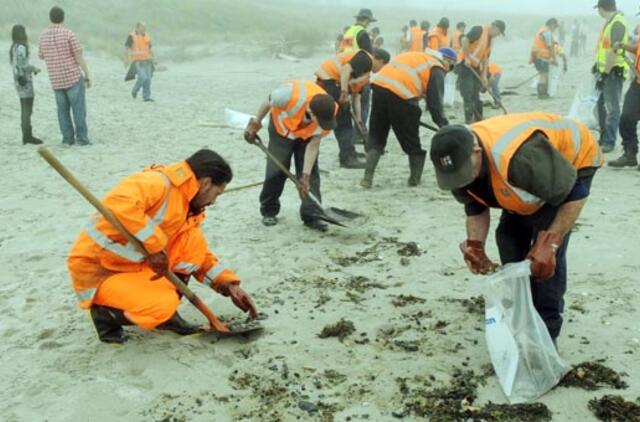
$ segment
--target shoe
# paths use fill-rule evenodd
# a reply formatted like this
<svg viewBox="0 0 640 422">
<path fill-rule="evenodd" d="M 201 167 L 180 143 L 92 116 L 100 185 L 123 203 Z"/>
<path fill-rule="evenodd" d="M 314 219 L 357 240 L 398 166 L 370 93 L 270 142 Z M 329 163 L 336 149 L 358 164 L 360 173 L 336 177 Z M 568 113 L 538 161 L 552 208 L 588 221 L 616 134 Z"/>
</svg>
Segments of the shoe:
<svg viewBox="0 0 640 422">
<path fill-rule="evenodd" d="M 359 159 L 356 154 L 352 155 L 352 156 L 345 160 L 341 160 L 340 165 L 342 168 L 349 169 L 364 169 L 366 164 L 363 160 Z"/>
<path fill-rule="evenodd" d="M 327 232 L 328 230 L 328 225 L 320 220 L 317 219 L 313 220 L 304 221 L 304 225 L 309 228 L 315 230 L 322 232 Z"/>
<path fill-rule="evenodd" d="M 33 136 L 29 139 L 23 140 L 23 144 L 31 144 L 38 145 L 43 144 L 43 141 L 36 137 L 33 137 Z"/>
<path fill-rule="evenodd" d="M 121 310 L 104 306 L 95 305 L 91 307 L 90 314 L 100 340 L 103 342 L 113 344 L 123 344 L 127 339 L 122 326 L 127 325 L 133 325 L 124 315 L 124 312 Z"/>
<path fill-rule="evenodd" d="M 176 312 L 170 319 L 161 324 L 156 327 L 156 329 L 161 330 L 171 331 L 177 334 L 182 335 L 191 335 L 203 331 L 201 327 L 193 325 L 184 320 L 180 315 Z"/>
<path fill-rule="evenodd" d="M 381 154 L 378 150 L 370 149 L 367 153 L 367 157 L 366 162 L 364 176 L 360 183 L 361 186 L 366 189 L 371 189 L 372 185 L 374 173 L 380 159 Z"/>
<path fill-rule="evenodd" d="M 627 167 L 633 167 L 638 165 L 638 160 L 637 162 L 636 154 L 630 154 L 626 152 L 623 155 L 616 159 L 608 162 L 608 166 L 616 168 Z"/>
<path fill-rule="evenodd" d="M 147 98 L 147 99 L 142 100 L 145 102 L 153 102 L 155 101 L 151 98 Z"/>
<path fill-rule="evenodd" d="M 426 158 L 426 152 L 421 153 L 423 154 L 417 155 L 410 155 L 409 158 L 410 176 L 408 180 L 408 186 L 414 187 L 420 185 L 421 178 L 423 171 Z"/>
<path fill-rule="evenodd" d="M 262 218 L 262 224 L 265 226 L 275 226 L 278 222 L 277 218 L 276 217 L 266 216 Z"/>
<path fill-rule="evenodd" d="M 86 141 L 82 142 L 78 142 L 76 143 L 80 146 L 86 146 L 91 145 L 91 142 L 89 141 Z"/>
<path fill-rule="evenodd" d="M 610 153 L 610 152 L 614 151 L 615 148 L 614 145 L 610 144 L 603 144 L 601 147 L 602 152 L 606 154 L 606 153 Z"/>
</svg>

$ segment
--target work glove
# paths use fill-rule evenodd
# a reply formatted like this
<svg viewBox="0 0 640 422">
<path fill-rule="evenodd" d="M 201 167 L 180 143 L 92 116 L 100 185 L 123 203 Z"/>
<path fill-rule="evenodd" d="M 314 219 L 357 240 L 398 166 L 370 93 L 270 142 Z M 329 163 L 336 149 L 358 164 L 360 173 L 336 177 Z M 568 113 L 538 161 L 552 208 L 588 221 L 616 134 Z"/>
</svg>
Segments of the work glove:
<svg viewBox="0 0 640 422">
<path fill-rule="evenodd" d="M 468 239 L 463 242 L 459 246 L 464 258 L 464 260 L 467 266 L 473 274 L 481 274 L 486 275 L 494 272 L 498 269 L 499 265 L 491 261 L 487 256 L 484 249 L 484 243 L 481 241 Z"/>
<path fill-rule="evenodd" d="M 341 107 L 346 108 L 348 108 L 350 104 L 350 96 L 348 92 L 346 91 L 341 91 L 340 96 L 338 101 Z"/>
<path fill-rule="evenodd" d="M 303 173 L 299 180 L 299 182 L 297 186 L 301 198 L 306 198 L 309 192 L 310 188 L 310 175 L 305 173 Z"/>
<path fill-rule="evenodd" d="M 151 280 L 156 280 L 165 276 L 169 268 L 169 261 L 167 255 L 162 251 L 157 253 L 149 255 L 145 260 L 146 264 L 151 268 L 156 275 L 151 278 Z"/>
<path fill-rule="evenodd" d="M 549 279 L 555 274 L 556 262 L 556 253 L 562 242 L 562 237 L 554 232 L 546 231 L 540 231 L 535 242 L 533 247 L 526 258 L 531 261 L 530 267 L 532 276 L 538 281 L 543 281 Z"/>
<path fill-rule="evenodd" d="M 244 139 L 249 143 L 254 143 L 258 132 L 262 128 L 262 124 L 256 119 L 251 117 L 244 132 Z"/>
<path fill-rule="evenodd" d="M 228 283 L 224 283 L 216 286 L 216 291 L 226 297 L 230 297 L 234 305 L 246 313 L 248 312 L 252 319 L 256 319 L 258 315 L 255 305 L 250 295 L 243 290 L 238 284 Z"/>
</svg>

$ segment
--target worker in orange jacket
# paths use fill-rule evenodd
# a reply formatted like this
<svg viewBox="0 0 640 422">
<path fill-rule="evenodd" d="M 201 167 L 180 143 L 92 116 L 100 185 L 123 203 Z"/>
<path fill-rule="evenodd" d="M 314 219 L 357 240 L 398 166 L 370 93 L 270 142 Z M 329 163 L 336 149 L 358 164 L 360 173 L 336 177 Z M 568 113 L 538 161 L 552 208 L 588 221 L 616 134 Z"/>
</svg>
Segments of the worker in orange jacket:
<svg viewBox="0 0 640 422">
<path fill-rule="evenodd" d="M 449 39 L 449 47 L 453 49 L 458 56 L 458 58 L 460 61 L 462 48 L 461 39 L 464 33 L 466 26 L 465 22 L 460 21 L 456 25 L 456 29 L 453 33 Z"/>
<path fill-rule="evenodd" d="M 107 194 L 102 201 L 128 231 L 140 240 L 149 254 L 147 259 L 132 245 L 103 217 L 93 217 L 80 233 L 69 254 L 67 262 L 72 282 L 80 308 L 89 310 L 100 340 L 109 343 L 123 343 L 126 339 L 122 326 L 134 324 L 145 329 L 161 329 L 173 331 L 179 334 L 191 334 L 200 330 L 185 322 L 177 312 L 181 297 L 174 286 L 164 275 L 171 270 L 186 282 L 192 276 L 218 293 L 230 297 L 235 305 L 255 318 L 257 314 L 251 297 L 241 289 L 239 277 L 222 263 L 209 249 L 200 227 L 205 218 L 204 209 L 214 203 L 232 177 L 232 171 L 224 159 L 211 150 L 202 149 L 186 160 L 167 166 L 153 166 L 126 178 Z"/>
<path fill-rule="evenodd" d="M 424 51 L 424 41 L 425 31 L 420 27 L 418 25 L 416 20 L 410 20 L 409 30 L 407 34 L 407 41 L 408 51 L 413 52 L 420 52 Z"/>
<path fill-rule="evenodd" d="M 430 31 L 427 38 L 427 47 L 435 51 L 449 46 L 448 37 L 447 33 L 450 25 L 449 19 L 443 16 L 438 23 L 435 28 Z"/>
<path fill-rule="evenodd" d="M 363 188 L 368 189 L 372 187 L 374 173 L 386 145 L 389 133 L 392 129 L 402 149 L 408 157 L 410 173 L 408 180 L 408 186 L 416 186 L 420 183 L 426 155 L 420 144 L 419 131 L 421 111 L 419 101 L 424 98 L 433 120 L 439 127 L 447 125 L 448 121 L 443 110 L 443 101 L 445 81 L 445 74 L 452 69 L 456 62 L 456 53 L 447 47 L 435 52 L 411 52 L 403 53 L 395 57 L 372 78 L 373 92 L 371 123 L 371 129 L 364 176 L 360 183 Z"/>
<path fill-rule="evenodd" d="M 153 74 L 153 56 L 151 39 L 146 30 L 145 23 L 139 22 L 135 26 L 135 30 L 127 38 L 125 44 L 125 66 L 129 66 L 129 62 L 134 66 L 136 74 L 136 81 L 131 93 L 132 97 L 136 99 L 139 91 L 142 87 L 143 95 L 143 100 L 147 102 L 154 101 L 151 97 L 151 81 Z"/>
<path fill-rule="evenodd" d="M 469 270 L 476 274 L 489 274 L 499 267 L 486 256 L 485 248 L 490 226 L 490 207 L 503 210 L 496 232 L 496 239 L 502 264 L 518 262 L 529 259 L 532 279 L 531 288 L 533 304 L 543 320 L 554 343 L 560 332 L 566 287 L 566 253 L 571 230 L 587 201 L 593 176 L 603 164 L 603 153 L 585 124 L 550 113 L 534 112 L 494 117 L 468 126 L 453 125 L 440 129 L 432 139 L 430 157 L 434 166 L 439 187 L 450 191 L 465 207 L 467 239 L 459 245 Z"/>
<path fill-rule="evenodd" d="M 550 18 L 545 24 L 536 34 L 533 40 L 529 62 L 533 64 L 538 72 L 538 77 L 537 94 L 539 99 L 549 99 L 548 89 L 549 85 L 549 66 L 553 65 L 557 67 L 556 51 L 554 47 L 556 43 L 554 39 L 554 33 L 559 26 L 558 21 L 554 18 Z"/>
<path fill-rule="evenodd" d="M 299 80 L 288 82 L 272 91 L 267 101 L 261 104 L 254 118 L 250 119 L 244 133 L 245 140 L 250 143 L 255 142 L 263 119 L 270 113 L 268 150 L 288 169 L 293 158 L 296 170 L 296 174 L 299 179 L 298 188 L 301 199 L 300 216 L 305 226 L 318 231 L 327 231 L 328 227 L 318 216 L 317 206 L 309 197 L 309 191 L 320 201 L 320 178 L 317 161 L 321 140 L 337 127 L 338 105 L 326 91 L 315 83 L 310 81 Z M 280 199 L 287 177 L 277 165 L 268 159 L 264 184 L 260 197 L 262 223 L 266 226 L 275 226 L 278 222 L 277 216 L 280 210 Z"/>
</svg>

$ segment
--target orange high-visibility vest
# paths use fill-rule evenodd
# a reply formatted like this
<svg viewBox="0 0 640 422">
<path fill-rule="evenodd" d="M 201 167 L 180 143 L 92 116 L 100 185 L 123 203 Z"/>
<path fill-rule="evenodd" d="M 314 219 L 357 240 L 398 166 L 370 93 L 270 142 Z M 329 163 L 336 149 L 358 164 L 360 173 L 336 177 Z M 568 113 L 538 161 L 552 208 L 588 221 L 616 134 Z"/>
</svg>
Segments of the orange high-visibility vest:
<svg viewBox="0 0 640 422">
<path fill-rule="evenodd" d="M 538 211 L 544 204 L 542 200 L 527 192 L 509 184 L 508 173 L 511 160 L 522 144 L 536 132 L 542 132 L 549 141 L 576 170 L 592 167 L 601 167 L 605 160 L 597 142 L 583 123 L 554 114 L 538 112 L 529 113 L 511 114 L 491 118 L 472 124 L 471 129 L 477 136 L 488 158 L 492 189 L 500 208 L 521 215 L 531 215 Z M 475 199 L 484 204 L 482 200 L 469 192 Z"/>
<path fill-rule="evenodd" d="M 332 58 L 325 60 L 315 74 L 318 79 L 327 80 L 333 80 L 340 84 L 342 68 L 351 61 L 351 59 L 359 52 L 350 52 L 340 54 Z M 350 92 L 355 93 L 361 92 L 363 88 L 369 84 L 370 72 L 367 72 L 356 78 L 350 78 L 349 83 Z M 367 54 L 372 61 L 373 57 L 367 52 L 363 50 L 359 50 Z"/>
<path fill-rule="evenodd" d="M 193 275 L 200 281 L 212 287 L 225 282 L 239 283 L 239 278 L 230 270 L 223 266 L 204 244 L 202 251 L 179 251 L 173 246 L 173 238 L 188 230 L 200 230 L 200 225 L 205 218 L 205 213 L 189 217 L 189 202 L 198 194 L 199 184 L 186 160 L 166 167 L 154 166 L 126 178 L 106 195 L 102 202 L 118 219 L 128 231 L 140 240 L 151 255 L 165 250 L 170 259 L 170 267 L 174 272 Z M 97 290 L 102 282 L 116 273 L 141 271 L 145 265 L 143 255 L 131 244 L 103 217 L 93 216 L 77 238 L 69 254 L 67 262 L 73 285 L 80 307 L 86 309 L 90 307 Z M 179 258 L 183 256 L 199 256 L 198 262 L 184 262 Z"/>
<path fill-rule="evenodd" d="M 420 52 L 424 51 L 424 42 L 423 38 L 425 33 L 420 27 L 416 26 L 410 28 L 410 39 L 411 39 L 409 47 L 409 51 L 414 52 Z"/>
<path fill-rule="evenodd" d="M 300 139 L 306 141 L 315 136 L 325 137 L 330 131 L 322 129 L 315 121 L 305 122 L 305 115 L 310 102 L 317 95 L 328 94 L 323 89 L 313 82 L 307 81 L 291 81 L 292 88 L 292 96 L 285 108 L 271 108 L 271 115 L 272 121 L 277 132 L 280 136 L 290 139 Z M 334 115 L 338 113 L 338 106 L 336 103 Z"/>
<path fill-rule="evenodd" d="M 551 58 L 551 50 L 547 45 L 543 37 L 543 33 L 551 31 L 544 25 L 536 34 L 533 41 L 531 52 L 531 56 L 533 60 L 538 59 L 547 59 L 547 60 Z"/>
<path fill-rule="evenodd" d="M 432 29 L 429 33 L 428 38 L 428 48 L 432 49 L 437 51 L 438 49 L 446 47 L 448 42 L 447 35 L 447 31 L 437 25 L 436 27 Z"/>
<path fill-rule="evenodd" d="M 132 41 L 132 45 L 130 48 L 131 53 L 130 57 L 132 62 L 140 61 L 144 61 L 152 59 L 152 56 L 150 51 L 151 39 L 148 34 L 143 35 L 139 35 L 134 32 L 131 35 Z"/>
<path fill-rule="evenodd" d="M 639 83 L 640 85 L 640 44 L 639 42 L 636 51 L 635 70 L 636 68 L 636 83 Z"/>
<path fill-rule="evenodd" d="M 490 55 L 491 47 L 491 40 L 489 34 L 489 26 L 485 24 L 482 28 L 482 33 L 479 39 L 469 44 L 468 50 L 469 54 L 468 60 L 471 66 L 478 68 L 482 64 L 487 61 Z M 461 60 L 466 59 L 464 52 L 461 51 Z"/>
<path fill-rule="evenodd" d="M 443 64 L 439 60 L 425 52 L 406 52 L 395 57 L 376 74 L 372 78 L 372 84 L 382 87 L 392 92 L 401 98 L 406 100 L 425 96 L 427 89 L 432 69 L 435 67 L 444 68 Z"/>
</svg>

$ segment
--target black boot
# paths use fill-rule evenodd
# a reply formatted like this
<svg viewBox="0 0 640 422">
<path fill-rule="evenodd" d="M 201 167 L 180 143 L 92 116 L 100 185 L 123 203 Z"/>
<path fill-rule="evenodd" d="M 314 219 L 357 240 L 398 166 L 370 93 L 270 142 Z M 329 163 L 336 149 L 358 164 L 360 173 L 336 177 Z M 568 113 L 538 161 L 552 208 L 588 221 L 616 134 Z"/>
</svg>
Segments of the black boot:
<svg viewBox="0 0 640 422">
<path fill-rule="evenodd" d="M 202 331 L 202 328 L 198 326 L 192 325 L 187 322 L 176 312 L 170 319 L 161 324 L 155 328 L 161 330 L 166 330 L 171 331 L 180 335 L 189 335 L 197 333 Z"/>
<path fill-rule="evenodd" d="M 123 311 L 121 310 L 104 306 L 97 306 L 95 305 L 91 307 L 90 313 L 98 335 L 101 342 L 110 343 L 122 344 L 126 341 L 126 337 L 122 328 L 122 326 L 132 324 L 124 315 Z"/>
<path fill-rule="evenodd" d="M 608 166 L 616 168 L 629 167 L 633 167 L 639 165 L 636 157 L 637 153 L 632 153 L 625 151 L 622 156 L 614 160 L 608 161 Z"/>
<path fill-rule="evenodd" d="M 372 186 L 374 173 L 379 161 L 381 156 L 380 152 L 374 149 L 368 149 L 367 156 L 365 168 L 364 177 L 360 183 L 363 188 L 370 189 Z"/>
<path fill-rule="evenodd" d="M 340 160 L 340 165 L 342 168 L 349 169 L 361 169 L 365 168 L 365 162 L 358 158 L 357 154 L 355 151 L 354 153 L 347 158 L 348 159 Z"/>
<path fill-rule="evenodd" d="M 29 124 L 29 126 L 26 126 L 22 127 L 22 132 L 23 144 L 42 144 L 43 142 L 39 139 L 35 137 L 33 137 L 32 132 L 32 128 Z"/>
<path fill-rule="evenodd" d="M 422 152 L 422 154 L 416 155 L 410 155 L 409 158 L 410 176 L 408 180 L 408 185 L 413 187 L 419 185 L 423 171 L 426 158 L 426 152 Z"/>
</svg>

